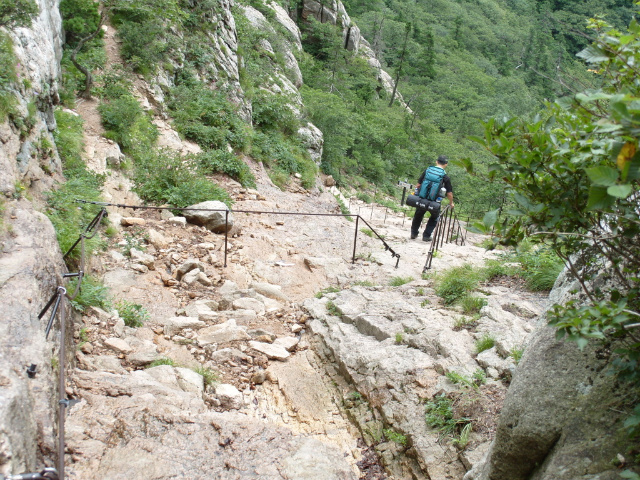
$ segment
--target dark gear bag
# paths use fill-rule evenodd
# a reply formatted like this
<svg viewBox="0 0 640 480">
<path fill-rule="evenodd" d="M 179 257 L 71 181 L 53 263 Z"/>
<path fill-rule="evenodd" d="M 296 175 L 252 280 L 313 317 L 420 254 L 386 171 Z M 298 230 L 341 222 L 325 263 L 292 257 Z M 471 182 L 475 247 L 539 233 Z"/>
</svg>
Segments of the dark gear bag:
<svg viewBox="0 0 640 480">
<path fill-rule="evenodd" d="M 426 169 L 423 181 L 420 189 L 418 193 L 419 197 L 428 200 L 435 201 L 443 184 L 446 173 L 444 169 L 435 166 L 431 166 Z"/>
<path fill-rule="evenodd" d="M 406 201 L 406 205 L 420 209 L 425 210 L 433 215 L 438 215 L 440 211 L 441 204 L 438 202 L 425 199 L 417 195 L 409 195 Z"/>
</svg>

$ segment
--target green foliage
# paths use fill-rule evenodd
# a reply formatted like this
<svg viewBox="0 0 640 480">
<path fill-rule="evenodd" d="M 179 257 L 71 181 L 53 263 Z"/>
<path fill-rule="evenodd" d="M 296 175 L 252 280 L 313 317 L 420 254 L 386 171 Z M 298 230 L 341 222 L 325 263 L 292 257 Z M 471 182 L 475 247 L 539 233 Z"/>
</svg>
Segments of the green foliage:
<svg viewBox="0 0 640 480">
<path fill-rule="evenodd" d="M 61 0 L 59 8 L 63 21 L 63 26 L 65 33 L 65 42 L 73 48 L 79 40 L 88 36 L 96 30 L 98 26 L 100 18 L 100 14 L 98 8 L 99 4 L 91 0 Z"/>
<path fill-rule="evenodd" d="M 436 294 L 442 298 L 446 305 L 451 305 L 456 301 L 468 295 L 469 292 L 476 288 L 481 278 L 481 273 L 468 264 L 448 270 L 437 276 L 435 290 Z"/>
<path fill-rule="evenodd" d="M 403 446 L 407 446 L 407 437 L 404 435 L 392 429 L 384 429 L 383 432 L 386 439 L 393 442 Z"/>
<path fill-rule="evenodd" d="M 144 229 L 139 227 L 134 227 L 124 233 L 123 236 L 124 245 L 121 245 L 121 249 L 123 254 L 128 257 L 132 256 L 131 255 L 131 250 L 135 248 L 136 249 L 141 251 L 145 251 L 149 239 L 148 235 Z"/>
<path fill-rule="evenodd" d="M 0 0 L 0 27 L 10 28 L 19 27 L 29 27 L 33 18 L 38 14 L 39 10 L 37 4 L 32 0 Z"/>
<path fill-rule="evenodd" d="M 195 160 L 198 164 L 201 171 L 208 174 L 215 173 L 223 173 L 238 181 L 245 187 L 256 188 L 255 178 L 249 167 L 240 159 L 235 155 L 225 150 L 208 150 L 196 155 Z"/>
<path fill-rule="evenodd" d="M 368 228 L 363 228 L 359 230 L 364 234 L 372 238 L 374 237 L 374 234 L 372 230 Z"/>
<path fill-rule="evenodd" d="M 340 197 L 341 196 L 335 195 L 336 200 L 340 209 L 340 212 L 344 215 L 350 215 L 351 212 L 349 210 Z M 343 218 L 345 218 L 350 221 L 354 221 L 352 216 L 347 216 Z"/>
<path fill-rule="evenodd" d="M 145 150 L 151 149 L 155 142 L 158 136 L 157 128 L 153 124 L 149 116 L 143 111 L 135 97 L 130 94 L 126 94 L 102 104 L 98 107 L 101 116 L 103 125 L 107 131 L 106 136 L 115 141 L 126 151 L 134 149 Z"/>
<path fill-rule="evenodd" d="M 486 298 L 470 295 L 466 295 L 459 300 L 464 314 L 469 315 L 477 313 L 487 304 Z"/>
<path fill-rule="evenodd" d="M 17 80 L 16 69 L 16 64 L 17 60 L 13 51 L 13 45 L 11 39 L 7 34 L 0 32 L 0 120 L 4 121 L 9 113 L 13 113 L 15 106 L 15 93 L 11 90 Z"/>
<path fill-rule="evenodd" d="M 178 363 L 174 360 L 170 358 L 166 357 L 164 357 L 156 360 L 145 367 L 148 368 L 153 368 L 158 366 L 167 365 L 174 367 L 178 367 Z"/>
<path fill-rule="evenodd" d="M 98 307 L 107 311 L 111 309 L 112 303 L 108 288 L 98 278 L 91 276 L 85 276 L 82 280 L 79 291 L 75 299 L 70 302 L 73 308 L 80 312 L 84 312 L 89 306 Z M 67 290 L 71 296 L 75 292 L 78 281 L 76 277 L 68 283 Z"/>
<path fill-rule="evenodd" d="M 333 301 L 329 300 L 326 304 L 325 306 L 327 310 L 327 312 L 331 315 L 340 317 L 341 313 L 337 306 L 335 305 Z"/>
<path fill-rule="evenodd" d="M 409 283 L 414 280 L 413 277 L 404 277 L 396 276 L 398 277 L 394 277 L 389 281 L 389 285 L 395 287 L 403 285 Z"/>
<path fill-rule="evenodd" d="M 197 166 L 182 158 L 178 153 L 167 151 L 137 152 L 134 176 L 135 190 L 144 200 L 158 205 L 167 204 L 181 208 L 205 201 L 218 200 L 228 205 L 232 203 L 226 191 L 208 180 L 198 173 Z"/>
<path fill-rule="evenodd" d="M 511 351 L 510 350 L 510 355 L 513 359 L 516 365 L 518 365 L 521 359 L 524 352 L 524 348 L 522 347 L 513 347 Z"/>
<path fill-rule="evenodd" d="M 255 126 L 264 131 L 275 130 L 282 132 L 284 135 L 289 136 L 297 132 L 300 123 L 289 105 L 294 102 L 291 98 L 282 95 L 272 94 L 268 92 L 260 91 L 254 98 L 252 103 L 253 109 L 253 121 Z"/>
<path fill-rule="evenodd" d="M 74 201 L 78 198 L 93 201 L 101 201 L 100 188 L 102 184 L 102 178 L 86 169 L 82 154 L 84 148 L 83 137 L 82 120 L 71 113 L 56 109 L 55 116 L 58 128 L 54 133 L 54 138 L 63 166 L 63 172 L 67 180 L 55 190 L 48 193 L 46 213 L 54 226 L 61 250 L 66 253 L 70 247 L 74 244 L 100 209 L 98 205 L 79 204 Z M 89 257 L 100 245 L 100 236 L 95 236 L 85 241 L 85 254 Z M 80 248 L 76 248 L 68 257 L 68 261 L 78 261 L 81 252 Z"/>
<path fill-rule="evenodd" d="M 142 305 L 133 303 L 126 300 L 121 300 L 116 303 L 115 307 L 119 315 L 124 321 L 126 326 L 134 328 L 143 326 L 145 322 L 150 321 L 150 314 Z"/>
<path fill-rule="evenodd" d="M 332 286 L 330 286 L 321 290 L 315 294 L 315 298 L 316 298 L 320 299 L 321 298 L 328 293 L 334 293 L 339 292 L 342 290 L 340 288 Z"/>
<path fill-rule="evenodd" d="M 465 417 L 457 418 L 454 416 L 453 403 L 449 398 L 442 394 L 427 402 L 425 406 L 425 418 L 427 425 L 437 429 L 442 435 L 455 435 L 463 429 L 467 424 L 472 423 L 470 419 Z"/>
<path fill-rule="evenodd" d="M 480 353 L 486 350 L 492 349 L 495 345 L 495 340 L 492 336 L 488 334 L 484 334 L 478 339 L 477 339 L 475 343 L 476 353 Z"/>
<path fill-rule="evenodd" d="M 523 252 L 517 254 L 517 259 L 522 266 L 522 272 L 519 274 L 526 280 L 526 284 L 529 289 L 535 291 L 546 291 L 551 290 L 558 276 L 564 267 L 564 263 L 557 255 L 554 250 L 545 245 L 541 245 L 531 252 Z"/>
<path fill-rule="evenodd" d="M 395 343 L 398 344 L 402 344 L 404 339 L 403 334 L 399 332 L 395 334 Z"/>
<path fill-rule="evenodd" d="M 181 84 L 171 90 L 170 98 L 168 105 L 174 120 L 174 124 L 177 130 L 188 139 L 194 141 L 204 149 L 225 149 L 229 143 L 233 148 L 241 150 L 248 146 L 249 134 L 247 127 L 237 114 L 237 108 L 228 101 L 222 92 L 210 90 L 203 83 L 194 81 Z"/>
<path fill-rule="evenodd" d="M 220 381 L 220 374 L 210 368 L 200 365 L 192 369 L 193 371 L 199 374 L 203 377 L 205 388 L 208 387 L 217 385 Z"/>
<path fill-rule="evenodd" d="M 640 225 L 637 220 L 638 197 L 640 188 L 640 155 L 638 151 L 638 128 L 640 87 L 636 66 L 640 60 L 640 26 L 634 19 L 626 30 L 618 30 L 597 17 L 589 22 L 589 26 L 597 36 L 594 42 L 579 54 L 598 76 L 598 86 L 546 105 L 545 110 L 532 120 L 507 119 L 487 121 L 484 136 L 477 139 L 496 159 L 488 172 L 506 182 L 512 192 L 515 205 L 512 222 L 498 223 L 496 215 L 489 215 L 480 227 L 493 228 L 503 243 L 514 245 L 534 235 L 542 239 L 567 265 L 570 275 L 578 280 L 582 295 L 562 305 L 555 305 L 548 316 L 549 324 L 557 328 L 557 336 L 569 338 L 582 349 L 592 340 L 616 341 L 613 359 L 614 370 L 619 379 L 640 385 L 640 343 L 635 332 L 640 311 L 640 256 L 637 241 L 640 235 Z M 635 438 L 640 432 L 628 430 L 630 442 L 637 444 Z M 614 287 L 600 288 L 606 282 Z"/>
</svg>

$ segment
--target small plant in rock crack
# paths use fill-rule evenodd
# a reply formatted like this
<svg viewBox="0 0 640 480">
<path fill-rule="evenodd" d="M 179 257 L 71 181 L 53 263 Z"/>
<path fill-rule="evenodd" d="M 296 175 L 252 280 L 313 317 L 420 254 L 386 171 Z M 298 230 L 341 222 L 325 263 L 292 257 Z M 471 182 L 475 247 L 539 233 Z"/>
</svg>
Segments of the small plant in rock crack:
<svg viewBox="0 0 640 480">
<path fill-rule="evenodd" d="M 516 365 L 518 365 L 521 359 L 524 352 L 524 348 L 522 347 L 513 347 L 510 352 L 510 355 L 513 359 Z"/>
<path fill-rule="evenodd" d="M 421 301 L 420 306 L 424 308 L 431 304 L 430 300 L 425 298 Z"/>
<path fill-rule="evenodd" d="M 146 368 L 151 368 L 164 365 L 167 365 L 175 367 L 179 365 L 177 363 L 176 361 L 172 359 L 167 357 L 163 357 L 156 360 L 149 364 Z"/>
<path fill-rule="evenodd" d="M 357 403 L 362 402 L 364 399 L 361 393 L 357 391 L 352 391 L 354 392 L 350 392 L 347 396 L 347 400 Z"/>
<path fill-rule="evenodd" d="M 386 439 L 393 442 L 403 446 L 407 446 L 407 438 L 406 436 L 391 429 L 384 429 L 383 432 Z"/>
<path fill-rule="evenodd" d="M 402 344 L 404 339 L 402 333 L 399 332 L 395 334 L 395 343 L 398 344 Z"/>
<path fill-rule="evenodd" d="M 472 377 L 474 384 L 478 386 L 483 385 L 486 383 L 486 374 L 484 370 L 480 368 L 479 368 L 474 371 Z"/>
<path fill-rule="evenodd" d="M 471 295 L 466 295 L 460 299 L 460 304 L 462 308 L 464 314 L 472 314 L 479 313 L 482 308 L 487 305 L 488 301 L 484 298 Z"/>
<path fill-rule="evenodd" d="M 362 228 L 360 231 L 364 234 L 372 238 L 374 237 L 374 233 L 371 229 L 367 228 Z"/>
<path fill-rule="evenodd" d="M 455 445 L 461 450 L 465 448 L 469 442 L 470 436 L 473 426 L 471 422 L 465 425 L 462 429 L 460 433 L 459 437 L 453 439 L 452 442 Z"/>
<path fill-rule="evenodd" d="M 452 400 L 443 394 L 433 398 L 425 404 L 425 418 L 427 425 L 437 429 L 443 435 L 455 435 L 464 428 L 467 424 L 472 423 L 470 419 L 465 417 L 457 418 L 454 415 Z"/>
<path fill-rule="evenodd" d="M 454 325 L 452 330 L 457 331 L 464 329 L 471 329 L 476 326 L 479 319 L 479 314 L 469 317 L 462 316 L 454 320 Z"/>
<path fill-rule="evenodd" d="M 79 349 L 89 341 L 87 329 L 88 328 L 84 327 L 82 328 L 81 328 L 78 334 L 78 338 L 79 340 L 78 344 L 76 348 Z"/>
<path fill-rule="evenodd" d="M 328 293 L 336 293 L 341 291 L 339 287 L 330 286 L 321 290 L 315 294 L 315 298 L 321 299 L 322 298 Z"/>
<path fill-rule="evenodd" d="M 132 248 L 142 251 L 146 250 L 146 245 L 148 242 L 148 234 L 142 228 L 138 227 L 134 227 L 131 231 L 124 233 L 123 238 L 123 242 L 121 244 L 122 251 L 125 256 L 130 256 Z"/>
<path fill-rule="evenodd" d="M 150 314 L 142 305 L 133 303 L 126 300 L 120 300 L 115 307 L 119 315 L 124 321 L 126 326 L 134 328 L 143 326 L 144 322 L 150 321 Z"/>
<path fill-rule="evenodd" d="M 200 374 L 203 378 L 205 388 L 217 385 L 220 381 L 220 377 L 219 373 L 207 367 L 201 365 L 191 369 L 196 373 Z"/>
<path fill-rule="evenodd" d="M 329 314 L 335 316 L 341 316 L 341 314 L 338 308 L 334 303 L 333 301 L 329 300 L 326 304 L 325 306 Z"/>
<path fill-rule="evenodd" d="M 486 350 L 493 348 L 495 344 L 495 338 L 494 338 L 488 334 L 485 334 L 480 338 L 475 341 L 476 353 L 480 353 Z"/>
<path fill-rule="evenodd" d="M 403 285 L 409 283 L 414 280 L 413 277 L 404 277 L 396 276 L 398 277 L 394 277 L 389 281 L 389 285 L 395 287 Z"/>
</svg>

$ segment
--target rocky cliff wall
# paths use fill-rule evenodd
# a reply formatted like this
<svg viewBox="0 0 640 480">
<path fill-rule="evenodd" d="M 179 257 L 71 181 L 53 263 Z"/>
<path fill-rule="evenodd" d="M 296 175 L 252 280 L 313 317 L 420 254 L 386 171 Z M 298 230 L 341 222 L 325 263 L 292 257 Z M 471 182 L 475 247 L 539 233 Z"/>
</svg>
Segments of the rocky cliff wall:
<svg viewBox="0 0 640 480">
<path fill-rule="evenodd" d="M 38 211 L 42 204 L 43 192 L 51 189 L 55 181 L 61 179 L 61 166 L 51 133 L 55 126 L 53 108 L 58 99 L 57 90 L 60 67 L 62 32 L 57 0 L 38 0 L 40 13 L 29 28 L 19 28 L 9 32 L 18 61 L 17 70 L 19 80 L 15 92 L 17 100 L 16 113 L 0 125 L 0 183 L 2 220 L 0 227 L 0 304 L 3 314 L 0 323 L 0 456 L 0 474 L 33 471 L 55 458 L 57 394 L 55 386 L 57 340 L 55 327 L 47 343 L 44 330 L 48 317 L 38 320 L 38 314 L 55 291 L 64 268 L 54 230 L 47 217 Z M 31 364 L 38 366 L 35 378 L 29 378 L 26 369 Z"/>
</svg>

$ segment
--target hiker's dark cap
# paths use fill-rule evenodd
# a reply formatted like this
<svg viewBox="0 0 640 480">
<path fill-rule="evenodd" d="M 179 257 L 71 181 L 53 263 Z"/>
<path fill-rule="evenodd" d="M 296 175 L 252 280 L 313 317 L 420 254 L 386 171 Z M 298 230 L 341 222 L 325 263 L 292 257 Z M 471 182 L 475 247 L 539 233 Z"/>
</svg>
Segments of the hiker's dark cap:
<svg viewBox="0 0 640 480">
<path fill-rule="evenodd" d="M 444 165 L 448 164 L 448 158 L 444 155 L 440 155 L 437 159 L 437 163 L 440 164 Z"/>
</svg>

